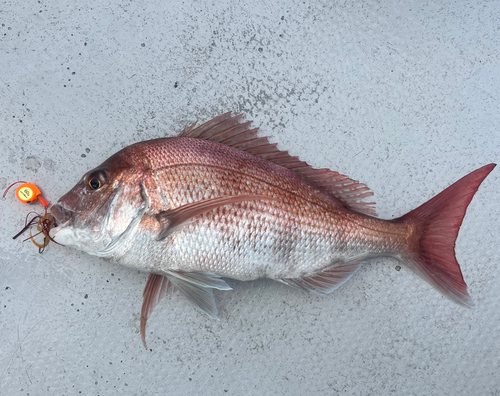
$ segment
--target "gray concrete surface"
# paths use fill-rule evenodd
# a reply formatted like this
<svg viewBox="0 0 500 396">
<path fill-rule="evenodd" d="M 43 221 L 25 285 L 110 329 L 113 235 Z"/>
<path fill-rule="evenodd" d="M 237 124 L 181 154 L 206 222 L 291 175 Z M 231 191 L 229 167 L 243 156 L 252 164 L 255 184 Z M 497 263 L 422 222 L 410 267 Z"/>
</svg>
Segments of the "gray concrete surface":
<svg viewBox="0 0 500 396">
<path fill-rule="evenodd" d="M 405 214 L 475 168 L 500 160 L 500 2 L 492 1 L 395 2 L 391 1 L 322 2 L 314 1 L 92 1 L 4 1 L 0 7 L 1 189 L 21 178 L 37 183 L 52 202 L 74 185 L 81 175 L 120 148 L 141 140 L 174 135 L 195 119 L 203 121 L 228 110 L 246 113 L 274 143 L 318 167 L 329 167 L 367 183 L 374 190 L 380 217 L 391 218 Z M 499 169 L 494 170 L 481 187 L 468 210 L 455 250 L 476 305 L 474 311 L 458 307 L 390 260 L 377 260 L 364 266 L 346 285 L 328 297 L 311 296 L 269 281 L 229 282 L 235 291 L 216 293 L 222 320 L 216 322 L 197 312 L 177 293 L 163 301 L 150 319 L 148 330 L 149 350 L 144 350 L 138 332 L 142 291 L 148 276 L 54 244 L 41 256 L 32 244 L 10 239 L 21 228 L 28 209 L 11 195 L 0 203 L 0 395 L 15 395 L 500 395 L 500 354 Z"/>
</svg>

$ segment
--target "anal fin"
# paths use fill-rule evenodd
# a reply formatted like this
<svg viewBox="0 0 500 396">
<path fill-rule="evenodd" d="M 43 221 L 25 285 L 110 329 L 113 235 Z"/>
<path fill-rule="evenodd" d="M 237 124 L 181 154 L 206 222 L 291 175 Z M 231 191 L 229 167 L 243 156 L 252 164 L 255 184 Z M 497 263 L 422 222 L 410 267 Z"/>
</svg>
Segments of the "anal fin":
<svg viewBox="0 0 500 396">
<path fill-rule="evenodd" d="M 323 271 L 312 276 L 297 278 L 289 278 L 279 279 L 281 282 L 293 287 L 305 290 L 315 294 L 322 295 L 328 294 L 335 290 L 348 280 L 361 265 L 359 261 L 354 262 L 356 263 L 350 263 L 338 265 L 334 267 L 330 267 Z"/>
</svg>

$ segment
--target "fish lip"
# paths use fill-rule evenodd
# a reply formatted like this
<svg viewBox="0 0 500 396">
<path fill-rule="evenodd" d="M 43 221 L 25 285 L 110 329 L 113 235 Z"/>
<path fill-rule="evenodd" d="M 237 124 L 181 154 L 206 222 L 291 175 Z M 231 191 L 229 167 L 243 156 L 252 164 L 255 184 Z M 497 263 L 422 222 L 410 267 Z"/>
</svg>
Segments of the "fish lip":
<svg viewBox="0 0 500 396">
<path fill-rule="evenodd" d="M 59 204 L 55 204 L 49 209 L 56 220 L 59 226 L 66 223 L 70 221 L 73 216 L 73 212 L 65 208 L 61 205 Z"/>
</svg>

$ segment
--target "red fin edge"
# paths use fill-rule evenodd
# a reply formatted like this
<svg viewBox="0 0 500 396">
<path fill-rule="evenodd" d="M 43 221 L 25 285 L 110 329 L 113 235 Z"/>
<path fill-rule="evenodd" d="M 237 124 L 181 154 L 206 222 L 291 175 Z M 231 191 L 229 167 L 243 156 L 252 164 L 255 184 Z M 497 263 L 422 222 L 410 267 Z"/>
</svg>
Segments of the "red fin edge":
<svg viewBox="0 0 500 396">
<path fill-rule="evenodd" d="M 147 350 L 146 337 L 146 327 L 147 321 L 154 308 L 166 294 L 170 292 L 172 288 L 170 283 L 167 277 L 157 274 L 150 274 L 143 293 L 143 303 L 141 311 L 140 328 L 141 338 L 144 346 Z"/>
<path fill-rule="evenodd" d="M 454 249 L 457 236 L 468 206 L 483 180 L 494 168 L 497 164 L 489 164 L 467 175 L 424 204 L 398 219 L 393 221 L 416 225 L 418 235 L 409 246 L 410 252 L 408 259 L 408 266 L 448 298 L 460 305 L 471 308 L 473 304 L 468 292 L 460 267 L 456 259 Z"/>
</svg>

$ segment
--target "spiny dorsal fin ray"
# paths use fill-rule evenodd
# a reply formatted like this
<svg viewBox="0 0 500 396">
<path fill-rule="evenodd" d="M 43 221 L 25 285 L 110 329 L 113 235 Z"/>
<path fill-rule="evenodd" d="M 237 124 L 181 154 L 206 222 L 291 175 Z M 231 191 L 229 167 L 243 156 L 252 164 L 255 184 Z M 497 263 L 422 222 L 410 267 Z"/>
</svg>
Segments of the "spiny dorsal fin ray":
<svg viewBox="0 0 500 396">
<path fill-rule="evenodd" d="M 193 124 L 181 132 L 180 137 L 188 137 L 214 141 L 252 154 L 291 170 L 324 189 L 351 209 L 365 214 L 376 215 L 374 202 L 364 202 L 365 198 L 374 195 L 367 186 L 337 172 L 326 169 L 315 169 L 295 156 L 290 156 L 287 151 L 281 151 L 276 148 L 277 144 L 270 144 L 267 137 L 257 137 L 258 128 L 250 129 L 251 121 L 240 123 L 243 114 L 232 117 L 230 111 L 217 117 L 197 127 Z"/>
</svg>

